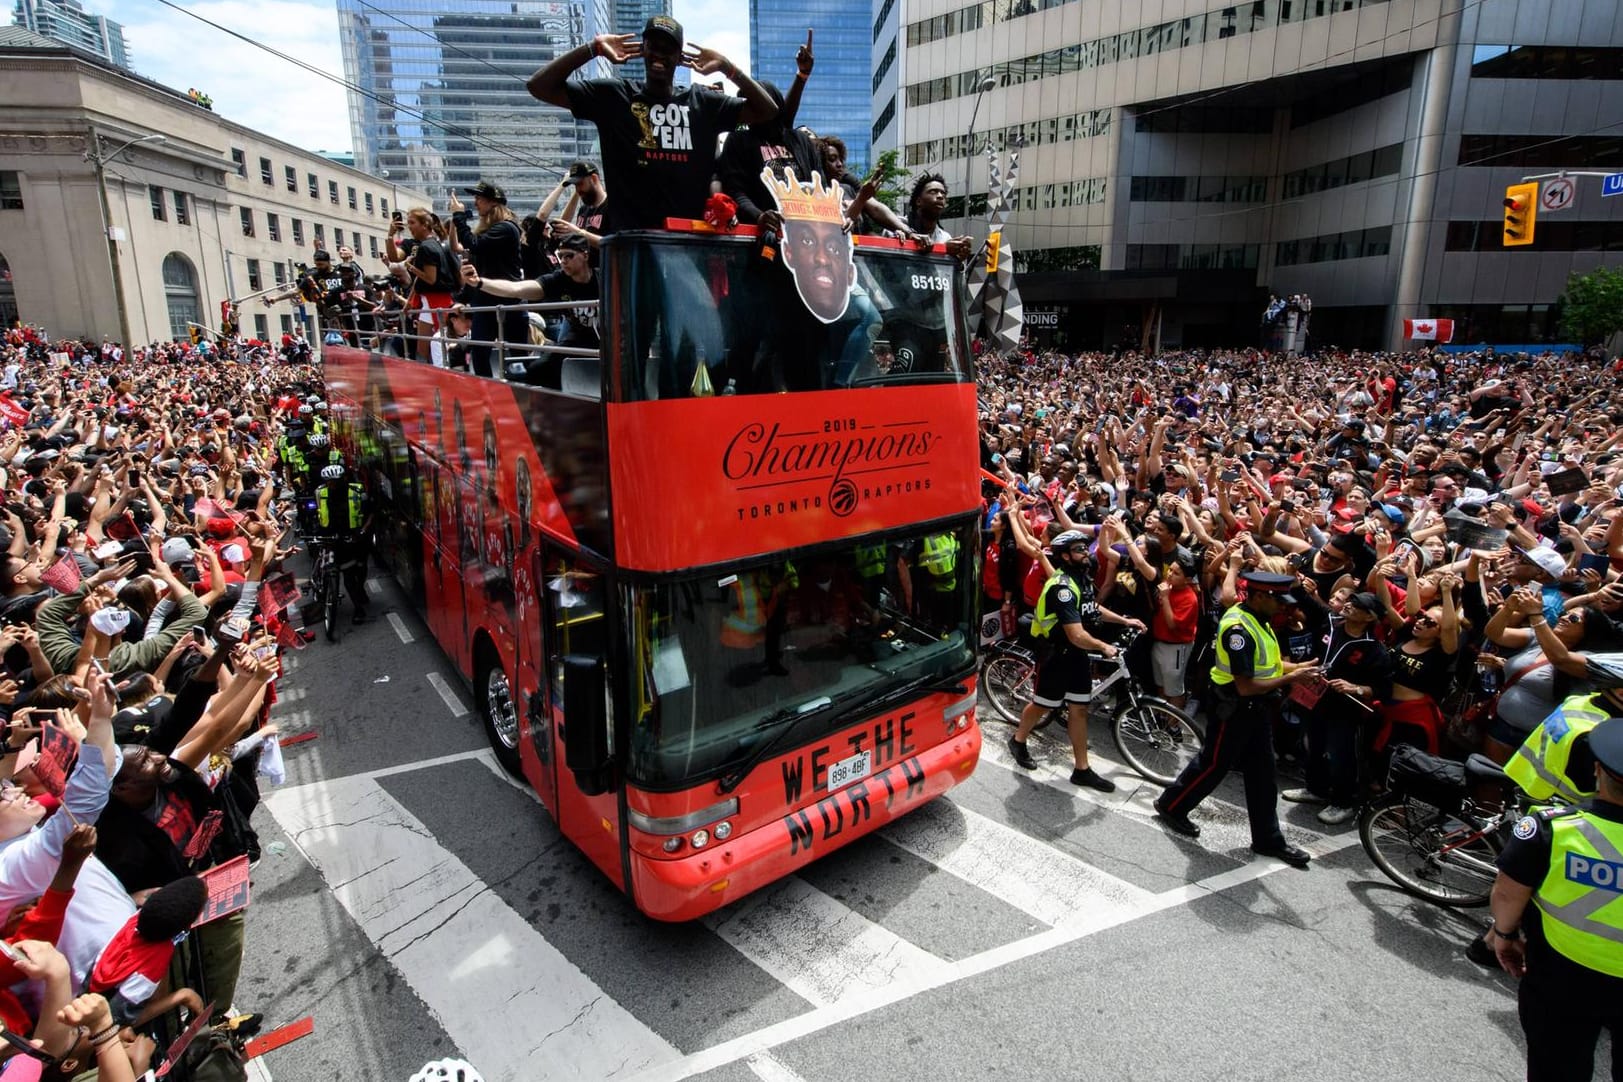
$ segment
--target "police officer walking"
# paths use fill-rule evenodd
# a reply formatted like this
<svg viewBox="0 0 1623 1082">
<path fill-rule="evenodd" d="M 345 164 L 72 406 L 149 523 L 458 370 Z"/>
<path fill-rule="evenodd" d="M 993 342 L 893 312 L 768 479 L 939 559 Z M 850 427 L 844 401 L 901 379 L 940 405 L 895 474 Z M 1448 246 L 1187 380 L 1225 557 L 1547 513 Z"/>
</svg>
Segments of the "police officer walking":
<svg viewBox="0 0 1623 1082">
<path fill-rule="evenodd" d="M 1071 783 L 1105 792 L 1115 791 L 1115 783 L 1094 771 L 1089 764 L 1087 736 L 1087 706 L 1092 690 L 1091 650 L 1113 659 L 1117 648 L 1095 636 L 1105 621 L 1144 629 L 1141 621 L 1126 618 L 1100 607 L 1094 600 L 1087 537 L 1075 529 L 1056 536 L 1048 547 L 1055 563 L 1039 597 L 1030 633 L 1043 652 L 1034 681 L 1032 701 L 1025 707 L 1015 735 L 1009 740 L 1009 749 L 1017 764 L 1028 771 L 1038 766 L 1025 741 L 1050 710 L 1065 705 L 1074 761 Z"/>
<path fill-rule="evenodd" d="M 1277 812 L 1276 772 L 1272 743 L 1272 727 L 1277 691 L 1318 672 L 1318 664 L 1284 662 L 1271 622 L 1285 605 L 1298 603 L 1291 591 L 1297 580 L 1292 576 L 1254 572 L 1241 576 L 1247 588 L 1246 600 L 1227 609 L 1218 624 L 1216 660 L 1210 674 L 1211 694 L 1209 729 L 1200 751 L 1155 803 L 1156 816 L 1168 829 L 1188 837 L 1199 837 L 1199 827 L 1187 816 L 1235 766 L 1242 770 L 1254 853 L 1282 860 L 1296 867 L 1306 867 L 1311 859 L 1307 852 L 1289 843 L 1281 830 Z"/>
<path fill-rule="evenodd" d="M 1588 744 L 1595 761 L 1596 797 L 1577 806 L 1539 809 L 1520 819 L 1500 856 L 1490 903 L 1493 923 L 1488 936 L 1503 969 L 1520 979 L 1519 1013 L 1528 1047 L 1528 1082 L 1590 1082 L 1601 1028 L 1612 1033 L 1612 1079 L 1623 1079 L 1623 717 L 1602 721 L 1590 731 Z"/>
<path fill-rule="evenodd" d="M 353 623 L 360 624 L 368 619 L 365 575 L 372 525 L 372 516 L 363 484 L 351 479 L 342 462 L 333 462 L 320 469 L 321 484 L 316 490 L 316 517 L 318 533 L 331 546 L 353 607 Z"/>
</svg>

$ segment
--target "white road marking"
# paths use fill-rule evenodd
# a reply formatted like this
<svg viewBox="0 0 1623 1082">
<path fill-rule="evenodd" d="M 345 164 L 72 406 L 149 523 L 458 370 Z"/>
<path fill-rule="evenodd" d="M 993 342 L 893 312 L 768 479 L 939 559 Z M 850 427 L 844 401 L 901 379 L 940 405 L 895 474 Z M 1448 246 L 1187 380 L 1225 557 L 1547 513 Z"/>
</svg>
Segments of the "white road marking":
<svg viewBox="0 0 1623 1082">
<path fill-rule="evenodd" d="M 475 757 L 481 762 L 500 780 L 510 787 L 523 793 L 539 805 L 541 799 L 529 785 L 513 777 L 497 760 L 493 751 L 487 748 L 477 753 Z"/>
<path fill-rule="evenodd" d="M 769 1051 L 764 1051 L 748 1058 L 745 1065 L 763 1082 L 805 1082 L 804 1078 L 786 1065 Z"/>
<path fill-rule="evenodd" d="M 433 686 L 455 718 L 460 718 L 466 715 L 469 711 L 444 677 L 436 672 L 428 672 L 426 676 L 427 681 Z"/>
<path fill-rule="evenodd" d="M 1113 918 L 1118 911 L 1147 912 L 1155 895 L 1077 859 L 1039 840 L 972 811 L 945 801 L 934 801 L 882 830 L 883 838 L 1051 926 L 1068 926 Z"/>
<path fill-rule="evenodd" d="M 273 1082 L 271 1074 L 265 1066 L 262 1057 L 257 1057 L 246 1062 L 246 1071 L 249 1082 Z"/>
<path fill-rule="evenodd" d="M 908 985 L 927 980 L 944 966 L 945 962 L 865 917 L 793 875 L 703 919 L 704 924 L 774 978 L 816 1006 L 830 1005 L 900 983 Z"/>
<path fill-rule="evenodd" d="M 388 612 L 386 618 L 403 644 L 414 642 L 414 637 L 408 629 L 399 614 L 394 612 Z"/>
<path fill-rule="evenodd" d="M 381 581 L 377 579 L 367 579 L 365 582 L 365 588 L 367 593 L 372 596 L 377 596 L 383 592 L 383 585 Z"/>
<path fill-rule="evenodd" d="M 265 800 L 281 827 L 322 875 L 332 893 L 386 959 L 399 970 L 459 1048 L 472 1052 L 474 1065 L 491 1082 L 610 1079 L 675 1061 L 680 1053 L 611 998 L 497 896 L 370 777 L 354 776 L 284 789 Z"/>
</svg>

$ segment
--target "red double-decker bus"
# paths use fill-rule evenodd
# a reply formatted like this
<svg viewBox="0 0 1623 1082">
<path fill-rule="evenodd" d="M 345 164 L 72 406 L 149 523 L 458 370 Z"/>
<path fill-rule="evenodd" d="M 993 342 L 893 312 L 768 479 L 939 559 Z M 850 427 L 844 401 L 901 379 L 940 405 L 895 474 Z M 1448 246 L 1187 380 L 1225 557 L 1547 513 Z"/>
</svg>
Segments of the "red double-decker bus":
<svg viewBox="0 0 1623 1082">
<path fill-rule="evenodd" d="M 602 247 L 601 357 L 502 358 L 511 379 L 483 378 L 369 350 L 328 347 L 325 373 L 337 431 L 355 452 L 382 514 L 378 547 L 446 654 L 469 681 L 497 758 L 531 785 L 559 826 L 641 910 L 660 920 L 690 920 L 745 895 L 936 797 L 973 772 L 982 739 L 974 718 L 978 487 L 975 388 L 956 265 L 944 255 L 884 241 L 857 243 L 847 306 L 832 323 L 812 313 L 780 274 L 761 267 L 750 237 L 677 232 L 618 234 Z"/>
</svg>

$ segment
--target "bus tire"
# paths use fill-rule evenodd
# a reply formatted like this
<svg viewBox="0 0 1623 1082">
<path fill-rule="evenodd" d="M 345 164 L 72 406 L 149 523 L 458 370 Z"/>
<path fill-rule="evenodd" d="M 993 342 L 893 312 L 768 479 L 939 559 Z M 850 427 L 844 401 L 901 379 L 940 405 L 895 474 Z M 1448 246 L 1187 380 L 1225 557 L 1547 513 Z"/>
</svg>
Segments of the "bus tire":
<svg viewBox="0 0 1623 1082">
<path fill-rule="evenodd" d="M 523 779 L 518 743 L 520 739 L 518 705 L 506 673 L 494 649 L 486 644 L 479 649 L 475 691 L 479 710 L 488 742 L 496 759 L 508 773 L 519 779 Z"/>
</svg>

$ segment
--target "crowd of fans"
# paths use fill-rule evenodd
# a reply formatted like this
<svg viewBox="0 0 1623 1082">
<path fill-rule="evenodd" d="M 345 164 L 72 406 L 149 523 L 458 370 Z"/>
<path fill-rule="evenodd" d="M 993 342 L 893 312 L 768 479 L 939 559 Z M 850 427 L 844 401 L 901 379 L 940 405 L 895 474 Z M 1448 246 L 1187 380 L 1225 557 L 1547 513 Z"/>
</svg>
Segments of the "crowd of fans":
<svg viewBox="0 0 1623 1082">
<path fill-rule="evenodd" d="M 280 749 L 268 717 L 283 650 L 304 645 L 283 560 L 292 507 L 280 498 L 288 433 L 313 422 L 307 400 L 319 386 L 314 368 L 283 363 L 241 341 L 208 346 L 160 345 L 126 356 L 114 347 L 49 341 L 35 328 L 18 326 L 0 341 L 7 386 L 0 394 L 0 546 L 5 564 L 0 581 L 0 717 L 6 725 L 0 768 L 0 941 L 0 1020 L 17 1042 L 0 1048 L 0 1078 L 36 1060 L 50 1078 L 94 1077 L 124 1082 L 157 1065 L 181 1026 L 211 1010 L 215 1024 L 230 1026 L 243 945 L 242 910 L 200 923 L 216 911 L 217 869 L 260 856 L 250 817 L 258 800 L 258 777 L 280 775 Z"/>
<path fill-rule="evenodd" d="M 1276 725 L 1276 750 L 1300 761 L 1308 782 L 1284 798 L 1319 805 L 1322 821 L 1343 824 L 1378 777 L 1377 756 L 1398 741 L 1452 754 L 1481 750 L 1501 764 L 1566 696 L 1585 689 L 1584 653 L 1623 647 L 1623 426 L 1618 368 L 1599 354 L 1524 356 L 1424 351 L 1397 356 L 1326 351 L 1307 358 L 1245 351 L 1157 356 L 1032 353 L 981 358 L 982 464 L 990 508 L 983 580 L 985 609 L 1007 630 L 1037 603 L 1045 580 L 1037 555 L 1047 540 L 1069 529 L 1088 535 L 1091 558 L 1082 586 L 1101 608 L 1150 628 L 1133 647 L 1132 667 L 1143 682 L 1194 711 L 1211 665 L 1216 618 L 1241 595 L 1247 570 L 1294 575 L 1301 601 L 1282 615 L 1278 638 L 1289 662 L 1320 662 L 1326 683 L 1283 702 Z"/>
</svg>

